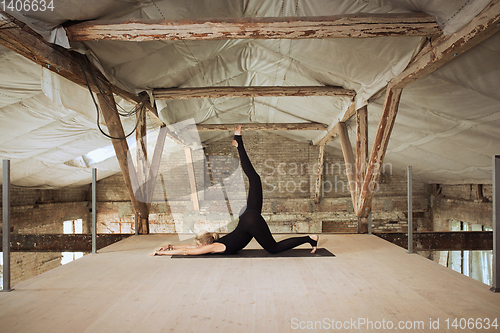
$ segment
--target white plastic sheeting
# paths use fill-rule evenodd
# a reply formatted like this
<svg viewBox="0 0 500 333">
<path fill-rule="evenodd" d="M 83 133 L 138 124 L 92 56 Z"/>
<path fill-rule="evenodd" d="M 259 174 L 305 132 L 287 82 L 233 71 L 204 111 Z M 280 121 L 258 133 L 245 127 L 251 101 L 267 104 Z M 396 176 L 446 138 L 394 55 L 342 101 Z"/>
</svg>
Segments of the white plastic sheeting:
<svg viewBox="0 0 500 333">
<path fill-rule="evenodd" d="M 417 37 L 382 37 L 369 39 L 260 40 L 138 42 L 101 41 L 72 44 L 73 48 L 92 54 L 111 76 L 113 82 L 136 92 L 156 88 L 222 86 L 282 86 L 333 85 L 355 90 L 357 107 L 362 106 L 392 78 L 403 70 L 424 41 Z M 425 181 L 440 183 L 491 183 L 491 155 L 498 153 L 500 108 L 499 81 L 500 38 L 497 34 L 451 62 L 431 75 L 405 88 L 386 159 L 397 170 L 405 170 L 407 165 L 413 165 L 413 173 Z M 111 143 L 96 129 L 96 111 L 88 91 L 59 77 L 4 48 L 0 48 L 0 158 L 11 158 L 13 185 L 57 187 L 90 183 L 90 168 L 71 162 L 76 158 Z M 180 1 L 58 0 L 54 12 L 18 13 L 14 15 L 42 34 L 46 39 L 64 46 L 70 46 L 59 25 L 69 20 L 84 20 L 121 18 L 180 19 L 187 18 L 232 17 L 320 16 L 362 12 L 371 13 L 426 12 L 434 16 L 446 34 L 453 33 L 469 22 L 490 1 L 450 0 L 401 0 L 239 1 L 229 0 L 207 1 L 200 0 Z M 331 125 L 341 119 L 348 106 L 348 99 L 327 97 L 261 97 L 257 98 L 229 98 L 157 101 L 160 117 L 169 125 L 192 118 L 196 123 L 301 122 L 318 122 Z M 369 133 L 372 140 L 377 127 L 383 99 L 369 103 Z M 100 178 L 120 171 L 115 158 L 95 164 L 100 170 Z M 305 142 L 324 134 L 316 130 L 281 134 Z M 202 133 L 201 140 L 207 142 L 228 134 Z M 124 120 L 126 133 L 133 128 L 134 119 Z M 340 148 L 339 141 L 333 140 L 330 145 Z"/>
</svg>

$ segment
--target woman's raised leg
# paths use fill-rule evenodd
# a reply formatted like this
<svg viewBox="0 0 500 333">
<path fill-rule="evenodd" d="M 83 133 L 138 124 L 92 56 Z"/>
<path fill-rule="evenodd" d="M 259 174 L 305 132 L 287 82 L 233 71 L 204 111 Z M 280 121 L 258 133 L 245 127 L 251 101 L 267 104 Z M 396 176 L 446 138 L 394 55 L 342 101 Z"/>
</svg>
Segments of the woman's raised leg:
<svg viewBox="0 0 500 333">
<path fill-rule="evenodd" d="M 251 209 L 256 210 L 259 214 L 262 212 L 263 196 L 262 185 L 260 177 L 254 168 L 245 150 L 242 139 L 241 132 L 241 124 L 235 130 L 233 144 L 237 147 L 239 155 L 242 168 L 249 181 L 249 190 L 247 200 L 247 209 Z"/>
</svg>

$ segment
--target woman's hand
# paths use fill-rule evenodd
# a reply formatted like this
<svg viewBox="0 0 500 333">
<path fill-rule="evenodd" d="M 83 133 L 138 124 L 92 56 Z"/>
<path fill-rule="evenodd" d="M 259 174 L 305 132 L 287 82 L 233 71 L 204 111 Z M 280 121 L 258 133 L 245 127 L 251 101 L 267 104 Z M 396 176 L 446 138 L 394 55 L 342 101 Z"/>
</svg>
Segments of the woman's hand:
<svg viewBox="0 0 500 333">
<path fill-rule="evenodd" d="M 174 246 L 170 244 L 166 245 L 168 246 L 163 246 L 159 248 L 159 251 L 165 251 L 174 250 Z"/>
</svg>

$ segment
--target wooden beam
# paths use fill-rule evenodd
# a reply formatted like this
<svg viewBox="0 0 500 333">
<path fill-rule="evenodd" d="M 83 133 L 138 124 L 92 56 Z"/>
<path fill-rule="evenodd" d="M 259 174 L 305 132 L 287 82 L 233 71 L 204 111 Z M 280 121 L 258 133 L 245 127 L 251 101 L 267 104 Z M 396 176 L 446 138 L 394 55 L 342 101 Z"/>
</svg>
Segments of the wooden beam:
<svg viewBox="0 0 500 333">
<path fill-rule="evenodd" d="M 120 118 L 113 98 L 113 94 L 110 87 L 109 86 L 102 88 L 104 89 L 103 94 L 97 94 L 104 120 L 108 129 L 110 136 L 113 137 L 112 142 L 122 173 L 126 187 L 129 193 L 132 205 L 136 213 L 139 217 L 139 234 L 148 234 L 149 232 L 148 218 L 149 214 L 149 209 L 145 202 L 139 201 L 136 196 L 133 189 L 140 189 L 133 163 L 129 159 L 130 154 L 128 145 Z M 132 185 L 133 181 L 137 184 Z"/>
<path fill-rule="evenodd" d="M 443 36 L 432 42 L 433 46 L 422 50 L 422 51 L 406 69 L 390 81 L 390 86 L 396 89 L 402 89 L 417 80 L 429 74 L 461 54 L 494 34 L 500 30 L 500 1 L 494 0 L 466 26 L 457 32 L 449 36 Z"/>
<path fill-rule="evenodd" d="M 11 234 L 10 246 L 12 252 L 92 252 L 92 235 L 88 234 Z M 100 249 L 131 236 L 133 234 L 96 234 L 97 245 L 97 249 Z M 0 239 L 0 243 L 2 243 L 1 237 Z"/>
<path fill-rule="evenodd" d="M 402 90 L 398 89 L 388 88 L 386 94 L 382 115 L 378 126 L 377 131 L 372 148 L 370 158 L 367 166 L 366 175 L 362 184 L 359 198 L 357 200 L 357 216 L 365 218 L 368 216 L 374 192 L 373 184 L 377 184 L 376 183 L 380 174 L 380 169 L 383 162 L 397 113 Z"/>
<path fill-rule="evenodd" d="M 110 40 L 133 41 L 174 40 L 209 40 L 232 39 L 300 39 L 323 38 L 369 38 L 381 36 L 438 36 L 441 32 L 432 16 L 424 13 L 384 14 L 357 13 L 332 16 L 310 17 L 282 17 L 244 18 L 183 20 L 126 20 L 104 21 L 89 21 L 66 26 L 67 35 L 70 41 Z"/>
<path fill-rule="evenodd" d="M 205 87 L 183 88 L 177 88 L 155 89 L 153 93 L 156 100 L 175 99 L 215 98 L 230 97 L 279 97 L 290 96 L 288 97 L 321 96 L 348 97 L 352 98 L 356 95 L 355 91 L 333 86 L 270 86 L 248 87 L 222 86 L 220 87 Z"/>
<path fill-rule="evenodd" d="M 298 130 L 326 130 L 328 125 L 317 123 L 248 123 L 242 125 L 245 131 L 252 131 L 261 130 L 265 131 L 274 130 L 283 130 L 287 131 Z M 196 124 L 196 130 L 200 132 L 215 131 L 233 131 L 239 124 Z M 189 130 L 195 130 L 194 127 Z"/>
<path fill-rule="evenodd" d="M 356 115 L 356 198 L 359 198 L 360 196 L 362 184 L 365 178 L 368 160 L 368 126 L 367 109 L 367 105 L 357 110 Z M 358 209 L 357 205 L 354 205 L 355 213 L 358 213 L 357 209 Z"/>
<path fill-rule="evenodd" d="M 445 232 L 413 232 L 413 251 L 446 251 L 469 250 L 493 250 L 493 231 L 447 231 Z M 375 235 L 404 248 L 408 248 L 408 235 L 405 233 L 386 233 L 376 232 Z"/>
<path fill-rule="evenodd" d="M 146 112 L 138 112 L 136 115 L 137 126 L 136 129 L 136 157 L 137 175 L 137 179 L 139 186 L 135 196 L 139 196 L 139 198 L 143 198 L 143 202 L 150 203 L 147 199 L 148 192 L 147 191 L 147 186 L 142 186 L 147 183 L 147 179 L 149 167 L 147 161 L 147 139 L 146 116 Z"/>
<path fill-rule="evenodd" d="M 323 185 L 324 165 L 325 145 L 320 145 L 319 148 L 318 164 L 316 181 L 315 188 L 315 203 L 318 204 L 321 202 L 323 194 Z"/>
<path fill-rule="evenodd" d="M 93 92 L 100 93 L 99 89 L 95 82 L 90 78 L 90 73 L 86 73 L 88 65 L 100 86 L 109 85 L 109 83 L 105 76 L 94 66 L 87 62 L 86 57 L 77 52 L 71 51 L 57 45 L 47 42 L 43 38 L 24 23 L 18 20 L 0 9 L 0 25 L 5 25 L 9 28 L 0 29 L 0 44 L 51 71 L 73 82 L 82 86 L 87 87 L 87 82 Z M 131 103 L 136 104 L 141 103 L 143 98 L 113 85 L 112 90 L 117 95 Z M 163 123 L 159 118 L 156 110 L 151 103 L 146 103 L 148 114 L 157 124 L 162 125 Z"/>
<path fill-rule="evenodd" d="M 342 122 L 344 123 L 348 121 L 355 113 L 355 108 L 354 97 L 351 103 L 341 119 L 337 122 L 336 123 L 329 126 L 330 130 L 327 130 L 327 133 L 323 136 L 318 139 L 314 140 L 313 140 L 312 144 L 315 145 L 319 145 L 326 144 L 333 139 L 339 135 L 339 129 L 338 124 Z"/>
<path fill-rule="evenodd" d="M 356 207 L 356 180 L 355 176 L 356 170 L 355 171 L 356 165 L 353 152 L 348 133 L 347 125 L 344 123 L 339 123 L 339 135 L 347 174 L 349 186 L 353 207 Z"/>
<path fill-rule="evenodd" d="M 198 211 L 200 209 L 199 206 L 199 202 L 198 198 L 196 182 L 193 163 L 192 156 L 192 152 L 190 147 L 185 147 L 185 153 L 186 159 L 189 178 L 190 182 L 192 199 L 193 201 L 193 206 L 194 210 Z"/>
</svg>

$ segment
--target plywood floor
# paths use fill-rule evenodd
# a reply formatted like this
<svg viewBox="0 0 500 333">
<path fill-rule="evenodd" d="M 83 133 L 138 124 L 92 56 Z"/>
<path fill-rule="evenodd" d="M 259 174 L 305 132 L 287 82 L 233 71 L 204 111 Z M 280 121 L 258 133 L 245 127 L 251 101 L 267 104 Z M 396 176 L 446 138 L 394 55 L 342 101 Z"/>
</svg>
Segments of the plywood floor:
<svg viewBox="0 0 500 333">
<path fill-rule="evenodd" d="M 89 255 L 14 286 L 15 291 L 0 293 L 0 332 L 254 332 L 331 331 L 332 320 L 342 322 L 343 328 L 335 331 L 386 332 L 381 325 L 398 327 L 400 321 L 409 328 L 422 321 L 424 326 L 406 331 L 446 332 L 446 318 L 452 323 L 455 318 L 500 319 L 500 294 L 491 293 L 488 286 L 466 277 L 417 255 L 410 255 L 403 249 L 371 235 L 322 235 L 320 246 L 328 248 L 337 257 L 307 258 L 229 258 L 177 259 L 147 256 L 158 246 L 179 241 L 179 237 L 172 235 L 150 235 L 132 237 L 104 249 L 96 255 Z M 430 330 L 430 319 L 439 321 L 439 330 Z M 451 327 L 450 332 L 483 330 L 457 330 Z M 363 321 L 372 321 L 373 330 L 369 323 L 361 325 Z"/>
</svg>

